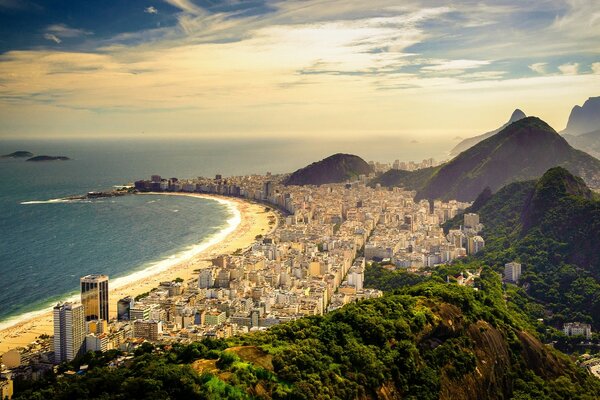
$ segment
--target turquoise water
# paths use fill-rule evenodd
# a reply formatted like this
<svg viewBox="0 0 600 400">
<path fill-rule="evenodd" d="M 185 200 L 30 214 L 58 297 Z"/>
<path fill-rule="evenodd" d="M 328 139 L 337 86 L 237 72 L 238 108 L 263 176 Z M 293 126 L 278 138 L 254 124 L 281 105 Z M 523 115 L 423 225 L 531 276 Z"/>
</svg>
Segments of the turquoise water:
<svg viewBox="0 0 600 400">
<path fill-rule="evenodd" d="M 118 141 L 0 141 L 0 155 L 26 149 L 37 155 L 65 155 L 73 160 L 37 163 L 0 158 L 0 325 L 9 318 L 49 306 L 53 302 L 77 291 L 79 277 L 90 273 L 107 274 L 112 279 L 125 276 L 178 253 L 220 231 L 230 216 L 226 206 L 213 201 L 193 198 L 158 196 L 130 196 L 81 202 L 49 203 L 45 201 L 95 190 L 104 190 L 155 174 L 185 178 L 198 176 L 231 175 L 272 172 L 277 173 L 288 172 L 336 152 L 351 152 L 376 161 L 410 160 L 441 156 L 448 146 L 441 146 L 435 151 L 425 145 L 420 151 L 388 143 L 330 142 L 268 140 L 226 141 L 199 140 L 195 141 L 122 140 Z M 35 204 L 21 203 L 42 201 Z"/>
</svg>

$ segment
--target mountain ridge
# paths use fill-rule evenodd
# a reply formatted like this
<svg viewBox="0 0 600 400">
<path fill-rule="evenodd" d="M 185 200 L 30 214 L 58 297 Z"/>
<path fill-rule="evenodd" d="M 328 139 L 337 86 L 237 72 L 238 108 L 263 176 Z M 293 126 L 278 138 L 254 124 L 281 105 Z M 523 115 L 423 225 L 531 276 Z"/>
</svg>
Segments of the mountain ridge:
<svg viewBox="0 0 600 400">
<path fill-rule="evenodd" d="M 600 161 L 581 151 L 573 149 L 566 140 L 546 123 L 537 117 L 526 117 L 510 125 L 495 135 L 477 144 L 441 166 L 417 192 L 417 199 L 432 199 L 473 201 L 485 187 L 490 187 L 493 192 L 511 182 L 541 177 L 550 167 L 561 166 L 582 177 L 589 185 L 600 187 Z"/>
<path fill-rule="evenodd" d="M 464 151 L 478 143 L 496 134 L 508 126 L 512 123 L 524 118 L 526 118 L 526 114 L 518 108 L 513 111 L 508 121 L 500 127 L 494 130 L 472 137 L 463 140 L 456 145 L 449 153 L 451 157 L 455 157 L 463 151 Z"/>
</svg>

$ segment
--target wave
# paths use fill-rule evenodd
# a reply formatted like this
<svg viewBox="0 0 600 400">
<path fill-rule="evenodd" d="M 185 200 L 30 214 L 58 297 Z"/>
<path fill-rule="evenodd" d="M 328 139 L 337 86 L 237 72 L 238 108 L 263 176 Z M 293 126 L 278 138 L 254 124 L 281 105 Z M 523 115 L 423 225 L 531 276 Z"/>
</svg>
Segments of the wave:
<svg viewBox="0 0 600 400">
<path fill-rule="evenodd" d="M 40 201 L 35 200 L 33 201 L 25 201 L 20 203 L 21 205 L 42 204 L 47 204 L 64 203 L 75 202 L 79 200 L 60 198 L 57 199 L 53 199 Z"/>
<path fill-rule="evenodd" d="M 219 231 L 203 239 L 201 243 L 187 247 L 179 252 L 161 260 L 147 263 L 145 268 L 133 272 L 127 275 L 110 280 L 109 286 L 110 290 L 118 289 L 140 280 L 163 272 L 180 263 L 190 260 L 208 248 L 221 242 L 235 230 L 241 222 L 241 214 L 234 201 L 206 196 L 189 195 L 187 196 L 206 199 L 218 202 L 226 206 L 230 216 L 225 222 Z M 0 321 L 0 331 L 41 316 L 52 311 L 53 306 L 60 301 L 65 302 L 75 302 L 79 301 L 79 292 L 71 292 L 63 297 L 50 299 L 42 308 L 29 312 L 10 317 L 4 321 Z M 65 200 L 64 202 L 76 201 L 77 200 L 59 199 L 36 202 L 25 202 L 31 204 L 42 204 L 50 202 L 55 203 L 59 200 Z"/>
</svg>

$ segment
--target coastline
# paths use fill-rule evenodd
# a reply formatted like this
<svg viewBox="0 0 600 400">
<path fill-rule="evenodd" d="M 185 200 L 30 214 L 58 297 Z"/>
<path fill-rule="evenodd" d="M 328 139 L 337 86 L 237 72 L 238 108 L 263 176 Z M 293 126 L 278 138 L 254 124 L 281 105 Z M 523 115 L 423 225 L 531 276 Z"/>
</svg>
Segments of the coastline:
<svg viewBox="0 0 600 400">
<path fill-rule="evenodd" d="M 238 249 L 243 249 L 251 245 L 259 234 L 265 235 L 278 225 L 269 226 L 269 216 L 278 217 L 274 211 L 265 212 L 265 205 L 250 202 L 243 199 L 212 195 L 189 193 L 151 193 L 137 195 L 153 195 L 184 196 L 202 198 L 215 201 L 228 206 L 231 216 L 226 222 L 223 229 L 199 243 L 171 257 L 153 264 L 148 267 L 125 276 L 111 280 L 109 296 L 111 318 L 116 317 L 116 302 L 121 298 L 127 296 L 133 297 L 151 290 L 158 286 L 160 282 L 181 278 L 187 281 L 195 277 L 194 271 L 210 265 L 210 259 L 220 254 L 232 253 Z M 29 313 L 31 317 L 13 324 L 0 330 L 0 355 L 9 350 L 18 347 L 25 347 L 42 334 L 53 335 L 52 312 L 50 308 Z M 64 300 L 77 301 L 80 296 L 76 295 Z"/>
</svg>

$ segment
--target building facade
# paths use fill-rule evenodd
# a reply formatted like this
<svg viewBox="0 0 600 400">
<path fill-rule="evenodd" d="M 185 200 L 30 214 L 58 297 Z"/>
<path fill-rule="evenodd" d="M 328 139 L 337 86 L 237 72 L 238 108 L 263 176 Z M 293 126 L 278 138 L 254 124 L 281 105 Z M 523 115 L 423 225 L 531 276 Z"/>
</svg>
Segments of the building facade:
<svg viewBox="0 0 600 400">
<path fill-rule="evenodd" d="M 80 279 L 81 289 L 81 302 L 85 311 L 85 317 L 87 321 L 100 319 L 109 320 L 109 299 L 108 276 L 104 275 L 88 275 Z"/>
<path fill-rule="evenodd" d="M 55 356 L 54 358 L 56 363 L 73 360 L 78 355 L 83 353 L 85 349 L 85 344 L 86 328 L 84 310 L 83 306 L 79 304 L 67 303 L 59 303 L 53 308 L 54 328 L 54 350 Z"/>
</svg>

